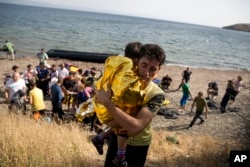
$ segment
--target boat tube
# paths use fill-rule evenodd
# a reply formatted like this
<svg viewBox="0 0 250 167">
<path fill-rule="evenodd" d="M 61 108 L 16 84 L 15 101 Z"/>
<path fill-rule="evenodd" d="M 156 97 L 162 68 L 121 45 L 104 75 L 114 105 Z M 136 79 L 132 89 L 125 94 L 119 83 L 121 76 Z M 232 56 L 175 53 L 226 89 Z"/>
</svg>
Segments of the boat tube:
<svg viewBox="0 0 250 167">
<path fill-rule="evenodd" d="M 110 56 L 118 56 L 119 54 L 100 53 L 91 52 L 87 52 L 73 51 L 62 50 L 50 49 L 52 50 L 47 51 L 48 57 L 56 58 L 60 58 L 74 60 L 85 61 L 89 62 L 93 62 L 104 63 L 106 59 Z"/>
</svg>

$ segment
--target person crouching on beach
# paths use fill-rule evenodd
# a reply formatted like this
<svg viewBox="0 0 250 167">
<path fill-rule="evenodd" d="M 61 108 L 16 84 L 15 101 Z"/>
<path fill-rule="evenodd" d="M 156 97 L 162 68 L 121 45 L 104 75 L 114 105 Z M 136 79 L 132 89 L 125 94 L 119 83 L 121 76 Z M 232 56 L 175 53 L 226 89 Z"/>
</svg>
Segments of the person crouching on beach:
<svg viewBox="0 0 250 167">
<path fill-rule="evenodd" d="M 15 58 L 14 52 L 15 54 L 14 48 L 14 44 L 13 44 L 9 42 L 7 41 L 9 40 L 6 40 L 4 45 L 3 48 L 4 51 L 7 51 L 7 58 L 8 60 L 9 54 L 12 58 L 13 61 Z"/>
<path fill-rule="evenodd" d="M 236 94 L 237 96 L 237 91 L 235 89 L 234 84 L 232 80 L 228 80 L 228 82 L 225 94 L 224 95 L 220 104 L 221 106 L 220 105 L 220 110 L 222 113 L 226 112 L 226 108 L 229 101 L 232 100 L 234 101 Z"/>
<path fill-rule="evenodd" d="M 199 92 L 197 97 L 195 97 L 195 98 L 192 105 L 191 110 L 191 112 L 193 112 L 193 108 L 196 103 L 196 110 L 195 115 L 188 128 L 191 128 L 195 122 L 198 117 L 200 120 L 199 124 L 201 124 L 205 121 L 201 116 L 203 112 L 203 111 L 205 107 L 206 112 L 205 113 L 205 117 L 207 120 L 208 109 L 206 100 L 203 97 L 203 93 L 201 92 Z"/>
</svg>

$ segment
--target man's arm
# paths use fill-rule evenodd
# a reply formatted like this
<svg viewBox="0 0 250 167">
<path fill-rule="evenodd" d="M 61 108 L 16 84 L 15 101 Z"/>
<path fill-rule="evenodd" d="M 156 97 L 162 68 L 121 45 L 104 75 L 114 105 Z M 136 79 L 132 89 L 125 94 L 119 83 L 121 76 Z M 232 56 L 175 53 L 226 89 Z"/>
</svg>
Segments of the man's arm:
<svg viewBox="0 0 250 167">
<path fill-rule="evenodd" d="M 144 107 L 141 109 L 136 117 L 133 117 L 115 106 L 111 100 L 107 98 L 102 98 L 102 100 L 100 101 L 96 101 L 102 103 L 110 113 L 114 119 L 119 125 L 127 130 L 129 134 L 133 136 L 136 135 L 142 131 L 148 124 L 152 119 L 153 118 L 153 114 L 146 108 Z"/>
<path fill-rule="evenodd" d="M 114 119 L 119 125 L 127 130 L 130 135 L 136 135 L 142 131 L 148 124 L 152 119 L 153 118 L 153 114 L 150 112 L 148 108 L 144 107 L 140 110 L 136 117 L 133 117 L 115 106 L 111 100 L 111 89 L 109 89 L 106 91 L 104 91 L 103 89 L 97 92 L 96 99 L 95 99 L 97 103 L 100 103 L 104 105 L 106 109 L 110 112 L 111 115 Z"/>
<path fill-rule="evenodd" d="M 194 100 L 191 107 L 191 112 L 193 112 L 193 108 L 195 104 L 196 100 Z"/>
<path fill-rule="evenodd" d="M 23 92 L 26 92 L 27 89 L 24 79 L 22 79 L 23 84 L 22 89 Z"/>
</svg>

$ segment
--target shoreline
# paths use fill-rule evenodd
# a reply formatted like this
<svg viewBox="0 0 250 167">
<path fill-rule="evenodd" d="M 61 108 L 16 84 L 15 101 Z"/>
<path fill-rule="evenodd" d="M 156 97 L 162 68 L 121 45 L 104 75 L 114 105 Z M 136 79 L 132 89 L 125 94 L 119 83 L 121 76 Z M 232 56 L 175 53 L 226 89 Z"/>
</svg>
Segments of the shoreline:
<svg viewBox="0 0 250 167">
<path fill-rule="evenodd" d="M 222 70 L 229 71 L 233 70 L 238 71 L 244 71 L 248 72 L 250 71 L 250 67 L 249 69 L 247 68 L 240 68 L 238 67 L 230 68 L 222 66 L 222 65 L 218 67 L 213 67 L 209 66 L 201 67 L 195 65 L 181 64 L 180 64 L 176 62 L 171 62 L 165 61 L 165 66 L 179 67 L 183 68 L 190 67 L 194 69 L 199 69 L 216 70 Z M 26 53 L 24 54 L 16 56 L 15 54 L 15 58 L 18 60 L 24 58 L 29 58 L 31 57 L 36 59 L 36 54 L 32 55 Z M 6 57 L 6 53 L 1 51 L 0 54 L 0 59 L 3 60 L 7 60 Z M 77 60 L 63 59 L 61 60 L 75 61 Z M 54 58 L 49 58 L 52 59 L 56 59 Z M 38 49 L 38 51 L 37 54 L 39 51 Z M 93 62 L 88 62 L 91 63 Z"/>
<path fill-rule="evenodd" d="M 166 63 L 167 66 L 177 66 L 186 68 L 187 67 L 191 67 L 196 69 L 203 68 L 201 69 L 216 70 L 223 70 L 228 71 L 232 70 L 241 71 L 250 71 L 250 69 L 242 68 L 235 68 L 237 67 L 233 68 L 229 68 L 215 67 L 201 67 L 189 65 L 178 64 L 176 63 L 177 64 L 172 64 Z"/>
</svg>

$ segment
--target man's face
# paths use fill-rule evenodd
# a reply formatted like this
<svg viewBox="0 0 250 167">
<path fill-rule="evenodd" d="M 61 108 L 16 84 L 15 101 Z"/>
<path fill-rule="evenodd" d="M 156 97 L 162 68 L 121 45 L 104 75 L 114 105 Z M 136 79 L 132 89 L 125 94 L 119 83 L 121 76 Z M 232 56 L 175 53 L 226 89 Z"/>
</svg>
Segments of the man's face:
<svg viewBox="0 0 250 167">
<path fill-rule="evenodd" d="M 138 63 L 138 74 L 141 79 L 141 81 L 146 82 L 148 82 L 154 79 L 154 78 L 160 69 L 160 62 L 155 59 L 153 59 L 151 60 L 145 57 L 144 57 L 140 59 Z"/>
<path fill-rule="evenodd" d="M 203 94 L 202 93 L 198 93 L 198 97 L 201 98 L 203 97 Z"/>
<path fill-rule="evenodd" d="M 18 73 L 14 73 L 16 74 L 13 74 L 13 78 L 14 82 L 17 82 L 19 80 L 20 76 Z"/>
</svg>

